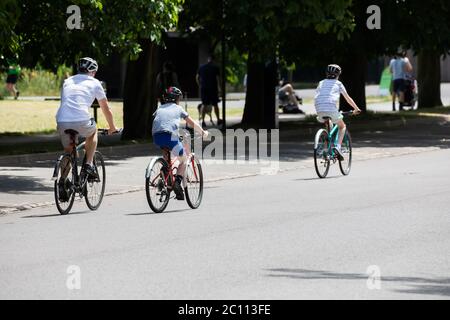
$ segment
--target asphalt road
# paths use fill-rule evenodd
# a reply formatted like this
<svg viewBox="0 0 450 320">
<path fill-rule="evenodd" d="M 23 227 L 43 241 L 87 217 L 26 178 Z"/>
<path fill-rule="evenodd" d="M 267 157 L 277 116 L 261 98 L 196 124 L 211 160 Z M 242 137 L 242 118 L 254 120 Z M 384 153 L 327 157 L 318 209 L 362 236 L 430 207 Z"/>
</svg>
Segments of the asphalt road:
<svg viewBox="0 0 450 320">
<path fill-rule="evenodd" d="M 46 207 L 0 217 L 0 298 L 65 299 L 290 299 L 450 299 L 450 182 L 449 149 L 436 150 L 412 154 L 356 161 L 349 177 L 340 176 L 337 166 L 333 166 L 329 180 L 317 180 L 312 167 L 287 171 L 274 176 L 259 176 L 207 183 L 202 206 L 197 211 L 190 210 L 185 202 L 171 202 L 166 213 L 151 215 L 143 191 L 107 197 L 99 211 L 90 213 L 81 201 L 75 204 L 73 213 L 67 216 L 59 216 L 55 208 Z M 375 279 L 369 279 L 369 274 L 375 275 Z"/>
</svg>

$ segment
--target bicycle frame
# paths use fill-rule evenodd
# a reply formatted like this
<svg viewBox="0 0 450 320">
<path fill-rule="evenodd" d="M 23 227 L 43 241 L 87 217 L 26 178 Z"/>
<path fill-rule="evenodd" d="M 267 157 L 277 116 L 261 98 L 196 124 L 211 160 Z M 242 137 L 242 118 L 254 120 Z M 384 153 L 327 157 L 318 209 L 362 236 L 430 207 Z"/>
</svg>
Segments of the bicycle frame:
<svg viewBox="0 0 450 320">
<path fill-rule="evenodd" d="M 328 149 L 327 153 L 332 157 L 334 157 L 335 156 L 333 146 L 334 144 L 335 146 L 338 142 L 339 127 L 336 125 L 330 122 L 329 121 L 326 125 L 327 132 L 328 134 Z"/>
<path fill-rule="evenodd" d="M 169 165 L 167 175 L 164 175 L 164 183 L 169 187 L 173 187 L 174 183 L 175 183 L 174 176 L 174 170 L 178 170 L 178 166 L 174 168 L 174 165 L 178 159 L 172 160 L 171 159 L 170 152 L 167 160 L 165 159 Z M 188 157 L 188 161 L 186 162 L 191 162 L 194 173 L 196 179 L 198 179 L 198 174 L 194 163 L 195 155 L 194 153 L 190 153 Z M 150 178 L 151 174 L 151 167 L 152 169 L 154 163 L 158 158 L 159 157 L 155 157 L 150 163 L 147 168 L 146 171 L 146 178 Z M 156 176 L 151 182 L 152 186 L 160 176 Z M 170 185 L 168 184 L 169 178 L 171 178 L 172 184 Z M 185 176 L 182 183 L 185 184 Z"/>
<path fill-rule="evenodd" d="M 85 144 L 85 140 L 80 144 L 77 146 L 73 140 L 72 144 L 73 148 L 71 154 L 70 152 L 71 159 L 72 171 L 74 175 L 74 185 L 76 189 L 77 192 L 81 192 L 79 191 L 83 189 L 83 186 L 80 185 L 80 175 L 78 171 L 78 152 L 84 149 Z M 66 155 L 65 154 L 61 155 L 60 155 L 55 165 L 54 171 L 53 173 L 52 180 L 56 180 L 58 175 L 58 172 L 61 168 L 61 164 L 62 158 Z"/>
</svg>

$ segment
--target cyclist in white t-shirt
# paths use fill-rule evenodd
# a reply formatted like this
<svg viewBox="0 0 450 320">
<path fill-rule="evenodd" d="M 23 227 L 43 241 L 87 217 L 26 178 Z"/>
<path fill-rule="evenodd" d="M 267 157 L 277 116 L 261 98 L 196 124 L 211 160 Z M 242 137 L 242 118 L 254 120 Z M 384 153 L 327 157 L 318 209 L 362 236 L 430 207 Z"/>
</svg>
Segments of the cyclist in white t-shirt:
<svg viewBox="0 0 450 320">
<path fill-rule="evenodd" d="M 343 83 L 338 80 L 342 71 L 341 67 L 335 64 L 332 64 L 327 67 L 326 79 L 320 82 L 316 90 L 315 102 L 315 106 L 318 117 L 318 121 L 324 123 L 329 120 L 324 118 L 329 118 L 334 124 L 338 125 L 339 130 L 338 139 L 338 143 L 335 148 L 339 158 L 343 159 L 341 151 L 341 145 L 345 134 L 346 126 L 343 120 L 343 116 L 339 111 L 337 106 L 341 95 L 342 94 L 346 100 L 353 108 L 356 114 L 360 113 L 361 111 L 353 100 L 348 94 Z"/>
<path fill-rule="evenodd" d="M 65 152 L 70 153 L 72 152 L 70 137 L 64 130 L 71 129 L 76 131 L 82 136 L 86 137 L 86 164 L 85 168 L 86 172 L 92 176 L 96 175 L 93 165 L 93 160 L 97 145 L 97 131 L 96 124 L 90 114 L 89 109 L 96 98 L 109 126 L 109 135 L 118 131 L 114 123 L 113 115 L 108 103 L 104 90 L 99 80 L 95 79 L 95 75 L 98 69 L 98 63 L 90 57 L 80 58 L 78 65 L 78 74 L 68 78 L 64 82 L 61 94 L 61 103 L 56 115 L 57 129 L 60 135 L 62 144 Z"/>
</svg>

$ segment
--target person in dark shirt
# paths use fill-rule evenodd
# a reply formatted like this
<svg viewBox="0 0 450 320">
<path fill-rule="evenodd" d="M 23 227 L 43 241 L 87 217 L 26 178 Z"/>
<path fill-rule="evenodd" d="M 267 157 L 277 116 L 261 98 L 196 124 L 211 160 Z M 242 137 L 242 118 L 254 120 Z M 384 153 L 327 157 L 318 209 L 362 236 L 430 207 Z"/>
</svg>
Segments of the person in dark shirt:
<svg viewBox="0 0 450 320">
<path fill-rule="evenodd" d="M 220 70 L 218 66 L 214 62 L 214 58 L 211 54 L 208 58 L 208 62 L 200 67 L 198 71 L 196 79 L 201 91 L 202 109 L 206 108 L 209 106 L 214 106 L 214 109 L 217 120 L 217 124 L 220 125 L 222 122 L 219 116 L 219 112 L 218 103 L 220 101 L 219 97 L 220 87 Z M 204 126 L 204 117 L 205 113 L 202 111 L 202 116 L 203 124 Z"/>
</svg>

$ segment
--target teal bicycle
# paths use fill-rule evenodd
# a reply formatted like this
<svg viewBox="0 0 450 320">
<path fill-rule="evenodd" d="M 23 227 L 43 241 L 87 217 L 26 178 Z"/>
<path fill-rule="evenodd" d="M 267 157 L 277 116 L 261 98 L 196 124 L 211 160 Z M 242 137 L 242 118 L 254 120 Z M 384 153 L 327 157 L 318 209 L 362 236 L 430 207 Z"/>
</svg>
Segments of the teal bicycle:
<svg viewBox="0 0 450 320">
<path fill-rule="evenodd" d="M 341 153 L 344 158 L 340 158 L 335 150 L 335 146 L 338 142 L 338 134 L 339 130 L 338 126 L 332 123 L 330 118 L 324 118 L 325 122 L 325 128 L 318 130 L 315 137 L 314 150 L 314 160 L 316 173 L 322 179 L 327 177 L 331 163 L 339 162 L 340 171 L 345 176 L 349 175 L 351 169 L 352 159 L 352 141 L 350 133 L 347 127 L 341 147 Z M 353 115 L 353 111 L 348 112 L 342 112 L 343 116 Z"/>
</svg>

